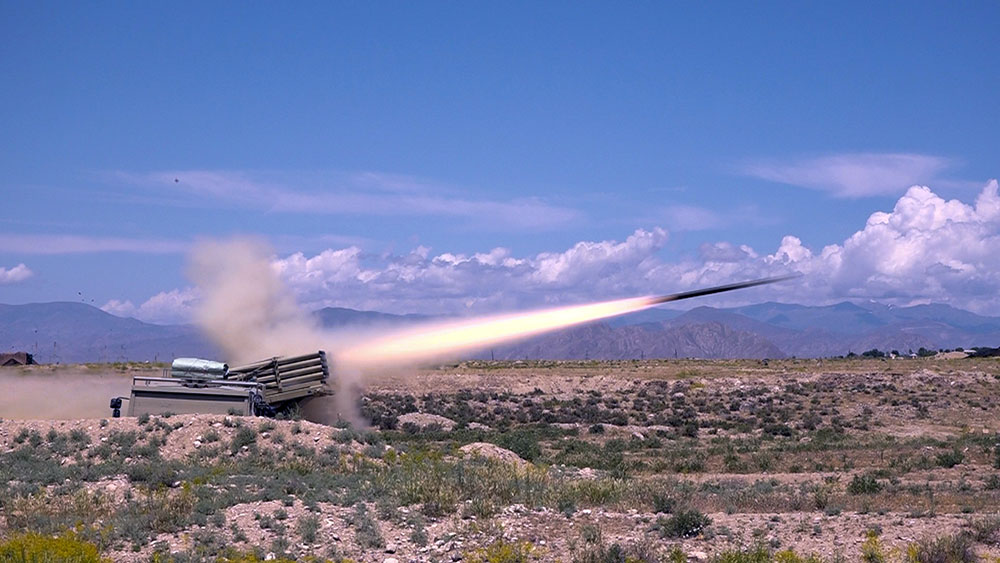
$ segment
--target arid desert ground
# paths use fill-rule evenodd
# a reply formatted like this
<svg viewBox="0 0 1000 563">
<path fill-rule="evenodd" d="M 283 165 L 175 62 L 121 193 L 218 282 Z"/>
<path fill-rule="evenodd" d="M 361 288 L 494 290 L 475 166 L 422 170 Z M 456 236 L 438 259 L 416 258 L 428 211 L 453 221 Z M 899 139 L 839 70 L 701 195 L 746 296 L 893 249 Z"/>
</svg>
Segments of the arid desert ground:
<svg viewBox="0 0 1000 563">
<path fill-rule="evenodd" d="M 114 419 L 107 408 L 108 390 L 127 389 L 131 375 L 158 373 L 157 366 L 123 365 L 11 368 L 0 371 L 0 538 L 35 532 L 91 543 L 110 561 L 252 561 L 257 559 L 387 561 L 805 561 L 993 561 L 1000 555 L 1000 360 L 923 358 L 771 361 L 469 362 L 440 368 L 405 371 L 373 379 L 356 396 L 366 425 L 335 420 L 321 398 L 283 419 L 214 415 L 177 415 Z M 46 392 L 48 380 L 63 387 L 73 380 L 72 393 Z"/>
</svg>

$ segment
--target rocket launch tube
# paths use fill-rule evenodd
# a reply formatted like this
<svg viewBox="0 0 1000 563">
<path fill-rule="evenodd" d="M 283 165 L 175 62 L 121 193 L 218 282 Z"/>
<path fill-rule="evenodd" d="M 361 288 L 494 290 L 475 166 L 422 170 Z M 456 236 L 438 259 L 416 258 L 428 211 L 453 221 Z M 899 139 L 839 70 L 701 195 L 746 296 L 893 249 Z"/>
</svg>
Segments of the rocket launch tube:
<svg viewBox="0 0 1000 563">
<path fill-rule="evenodd" d="M 802 274 L 795 274 L 778 276 L 747 281 L 701 289 L 677 293 L 664 296 L 650 298 L 650 305 L 655 305 L 685 299 L 725 292 L 733 290 L 757 286 L 764 285 L 801 277 Z"/>
</svg>

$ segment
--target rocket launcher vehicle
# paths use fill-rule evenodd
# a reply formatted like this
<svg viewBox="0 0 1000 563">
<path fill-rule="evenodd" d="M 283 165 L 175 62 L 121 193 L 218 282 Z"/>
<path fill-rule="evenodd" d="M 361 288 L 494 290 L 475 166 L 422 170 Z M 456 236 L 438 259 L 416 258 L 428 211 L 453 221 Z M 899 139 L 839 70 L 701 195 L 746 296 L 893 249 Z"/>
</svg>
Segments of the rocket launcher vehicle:
<svg viewBox="0 0 1000 563">
<path fill-rule="evenodd" d="M 122 400 L 128 400 L 127 415 L 200 413 L 272 416 L 281 410 L 307 397 L 328 394 L 329 365 L 324 350 L 312 354 L 290 357 L 276 357 L 232 368 L 225 363 L 195 358 L 176 358 L 170 368 L 165 368 L 162 377 L 134 376 L 130 397 L 116 397 L 111 400 L 112 416 L 121 416 Z"/>
<path fill-rule="evenodd" d="M 327 384 L 330 374 L 325 351 L 291 357 L 276 357 L 233 368 L 224 363 L 194 358 L 178 358 L 164 372 L 163 377 L 134 377 L 131 396 L 112 398 L 113 416 L 121 416 L 122 400 L 129 400 L 127 415 L 175 413 L 202 413 L 256 415 L 271 415 L 306 398 L 331 392 Z M 444 328 L 425 327 L 417 332 L 391 334 L 369 346 L 382 354 L 395 354 L 411 358 L 432 357 L 434 352 L 455 352 L 489 342 L 499 342 L 648 308 L 664 303 L 778 282 L 794 278 L 797 274 L 741 282 L 667 295 L 606 302 L 476 321 Z"/>
</svg>

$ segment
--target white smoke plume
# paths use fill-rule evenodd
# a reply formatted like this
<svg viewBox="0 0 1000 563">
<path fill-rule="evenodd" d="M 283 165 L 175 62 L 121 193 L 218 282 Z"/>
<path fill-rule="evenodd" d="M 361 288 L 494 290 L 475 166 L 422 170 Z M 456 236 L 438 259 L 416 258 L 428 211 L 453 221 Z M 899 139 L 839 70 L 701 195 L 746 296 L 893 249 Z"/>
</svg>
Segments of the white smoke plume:
<svg viewBox="0 0 1000 563">
<path fill-rule="evenodd" d="M 235 364 L 246 363 L 274 355 L 294 355 L 322 349 L 325 340 L 315 321 L 296 304 L 294 297 L 271 267 L 270 254 L 264 242 L 248 239 L 235 239 L 227 242 L 202 242 L 197 246 L 192 255 L 188 276 L 199 286 L 202 298 L 195 312 L 196 321 L 206 333 L 224 352 L 228 361 Z"/>
<path fill-rule="evenodd" d="M 191 257 L 189 275 L 198 286 L 201 297 L 195 311 L 196 321 L 209 338 L 222 349 L 228 362 L 235 365 L 276 356 L 298 355 L 323 350 L 336 354 L 330 345 L 337 342 L 336 337 L 322 330 L 314 319 L 298 306 L 292 294 L 273 268 L 270 250 L 263 241 L 247 238 L 225 241 L 205 241 L 196 246 Z M 322 420 L 344 419 L 358 424 L 361 420 L 355 402 L 359 371 L 335 364 L 331 382 L 335 390 L 335 402 L 324 402 L 325 408 L 315 417 Z"/>
</svg>

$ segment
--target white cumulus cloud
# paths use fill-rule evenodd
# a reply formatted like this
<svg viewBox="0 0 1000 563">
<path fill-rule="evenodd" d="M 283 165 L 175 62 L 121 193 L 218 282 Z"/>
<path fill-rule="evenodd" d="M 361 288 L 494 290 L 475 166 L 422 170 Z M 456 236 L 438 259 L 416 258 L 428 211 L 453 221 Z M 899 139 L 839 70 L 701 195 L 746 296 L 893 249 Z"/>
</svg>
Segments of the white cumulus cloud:
<svg viewBox="0 0 1000 563">
<path fill-rule="evenodd" d="M 831 286 L 835 294 L 879 298 L 920 299 L 950 303 L 975 309 L 994 309 L 1000 301 L 1000 254 L 996 250 L 1000 241 L 1000 216 L 998 212 L 998 186 L 995 179 L 985 186 L 975 205 L 941 198 L 923 185 L 911 187 L 890 212 L 873 213 L 864 228 L 850 237 L 841 245 L 828 248 L 817 258 L 831 274 Z"/>
<path fill-rule="evenodd" d="M 358 247 L 324 251 L 311 257 L 298 253 L 274 261 L 272 265 L 294 290 L 302 303 L 310 307 L 335 306 L 439 314 L 505 309 L 547 302 L 574 302 L 602 292 L 620 296 L 644 290 L 642 274 L 655 264 L 650 261 L 666 240 L 668 234 L 662 229 L 639 229 L 623 241 L 581 242 L 562 252 L 548 252 L 526 257 L 517 257 L 503 247 L 475 254 L 433 253 L 424 246 L 402 255 L 367 255 Z"/>
<path fill-rule="evenodd" d="M 804 273 L 801 279 L 702 299 L 698 303 L 722 306 L 769 300 L 808 304 L 825 304 L 850 299 L 874 299 L 901 305 L 930 302 L 945 303 L 987 314 L 1000 314 L 1000 205 L 996 180 L 989 182 L 974 203 L 943 199 L 925 186 L 912 186 L 889 211 L 874 212 L 860 229 L 844 241 L 812 249 L 795 235 L 785 235 L 771 251 L 759 252 L 749 246 L 723 241 L 703 244 L 695 255 L 671 261 L 660 254 L 669 234 L 661 228 L 639 229 L 623 240 L 581 241 L 562 251 L 519 256 L 502 247 L 474 254 L 439 253 L 422 246 L 404 254 L 370 255 L 357 246 L 327 250 L 311 256 L 301 253 L 273 257 L 271 264 L 306 309 L 336 306 L 400 313 L 412 312 L 439 315 L 482 313 L 682 291 L 793 272 Z M 148 320 L 185 319 L 198 296 L 193 289 L 160 293 L 136 308 L 129 302 L 109 302 L 104 309 Z"/>
<path fill-rule="evenodd" d="M 129 300 L 110 300 L 100 308 L 104 311 L 117 316 L 126 317 L 132 317 L 147 322 L 161 324 L 173 324 L 190 322 L 193 317 L 194 308 L 198 302 L 199 294 L 197 288 L 186 288 L 172 290 L 158 293 L 137 306 Z"/>
<path fill-rule="evenodd" d="M 21 263 L 19 264 L 8 269 L 9 268 L 0 267 L 0 284 L 11 284 L 23 281 L 31 277 L 34 274 L 25 264 Z"/>
</svg>

